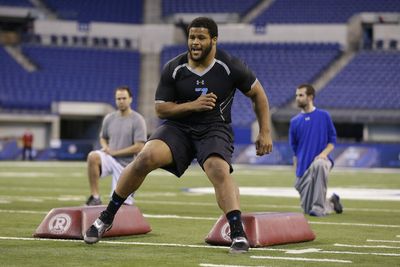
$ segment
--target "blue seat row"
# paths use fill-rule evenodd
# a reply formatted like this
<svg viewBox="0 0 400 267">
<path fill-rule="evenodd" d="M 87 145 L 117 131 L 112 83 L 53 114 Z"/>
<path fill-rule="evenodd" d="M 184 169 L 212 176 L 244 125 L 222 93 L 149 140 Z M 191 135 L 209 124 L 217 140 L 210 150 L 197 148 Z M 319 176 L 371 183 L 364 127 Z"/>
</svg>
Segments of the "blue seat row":
<svg viewBox="0 0 400 267">
<path fill-rule="evenodd" d="M 201 1 L 193 0 L 162 0 L 162 16 L 167 16 L 172 15 L 176 13 L 237 13 L 243 15 L 256 5 L 260 0 L 245 0 L 247 1 L 239 0 L 217 0 L 219 1 L 211 0 L 205 0 Z"/>
<path fill-rule="evenodd" d="M 116 1 L 104 0 L 70 0 L 66 1 L 62 0 L 43 0 L 49 8 L 55 11 L 61 19 L 70 20 L 76 20 L 80 22 L 85 23 L 97 21 L 104 22 L 127 23 L 140 24 L 142 23 L 143 9 L 143 0 L 120 0 Z"/>
<path fill-rule="evenodd" d="M 0 64 L 7 67 L 0 70 L 0 103 L 3 108 L 36 109 L 50 110 L 52 101 L 93 101 L 114 104 L 114 89 L 120 85 L 127 85 L 132 88 L 134 95 L 137 96 L 140 76 L 140 56 L 138 51 L 107 50 L 83 48 L 49 47 L 41 46 L 23 45 L 22 50 L 38 68 L 36 72 L 29 73 L 19 65 L 5 52 L 3 47 L 0 48 Z M 135 96 L 133 107 L 135 107 L 137 102 Z"/>
<path fill-rule="evenodd" d="M 252 23 L 258 25 L 263 25 L 273 23 L 345 23 L 354 15 L 363 12 L 400 12 L 400 5 L 398 0 L 361 0 L 306 0 L 275 0 L 271 5 L 271 6 L 253 20 Z"/>
<path fill-rule="evenodd" d="M 356 55 L 350 63 L 317 95 L 316 104 L 326 108 L 344 108 L 367 109 L 400 109 L 400 53 L 391 51 L 362 51 Z"/>
</svg>

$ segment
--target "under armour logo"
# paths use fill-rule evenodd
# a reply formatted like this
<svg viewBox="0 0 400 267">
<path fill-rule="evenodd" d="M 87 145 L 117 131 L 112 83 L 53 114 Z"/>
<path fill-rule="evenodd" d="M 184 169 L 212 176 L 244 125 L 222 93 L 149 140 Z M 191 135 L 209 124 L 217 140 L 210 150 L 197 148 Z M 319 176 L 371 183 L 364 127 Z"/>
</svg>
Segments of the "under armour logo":
<svg viewBox="0 0 400 267">
<path fill-rule="evenodd" d="M 196 85 L 204 85 L 204 80 L 196 80 Z"/>
</svg>

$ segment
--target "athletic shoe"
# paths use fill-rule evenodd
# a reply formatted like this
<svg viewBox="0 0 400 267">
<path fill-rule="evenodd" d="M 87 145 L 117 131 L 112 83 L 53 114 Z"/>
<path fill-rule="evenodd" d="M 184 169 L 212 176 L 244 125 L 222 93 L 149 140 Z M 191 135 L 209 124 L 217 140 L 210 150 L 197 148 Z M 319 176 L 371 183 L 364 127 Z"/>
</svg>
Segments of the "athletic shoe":
<svg viewBox="0 0 400 267">
<path fill-rule="evenodd" d="M 341 214 L 343 211 L 343 207 L 340 201 L 340 197 L 337 194 L 333 193 L 329 200 L 333 203 L 333 206 L 336 213 Z"/>
<path fill-rule="evenodd" d="M 94 206 L 101 205 L 102 203 L 102 202 L 100 198 L 94 198 L 92 194 L 87 200 L 86 202 L 86 206 Z"/>
<path fill-rule="evenodd" d="M 102 237 L 105 232 L 111 229 L 112 225 L 112 222 L 111 224 L 107 224 L 103 222 L 99 217 L 90 227 L 86 232 L 84 235 L 84 239 L 85 243 L 89 244 L 93 244 L 98 242 Z"/>
<path fill-rule="evenodd" d="M 237 254 L 241 253 L 245 253 L 248 252 L 250 246 L 246 237 L 235 237 L 237 238 L 233 238 L 233 240 L 231 246 L 229 250 L 229 253 Z"/>
<path fill-rule="evenodd" d="M 321 213 L 320 213 L 313 210 L 312 209 L 309 213 L 310 216 L 319 217 L 323 217 L 326 215 Z"/>
</svg>

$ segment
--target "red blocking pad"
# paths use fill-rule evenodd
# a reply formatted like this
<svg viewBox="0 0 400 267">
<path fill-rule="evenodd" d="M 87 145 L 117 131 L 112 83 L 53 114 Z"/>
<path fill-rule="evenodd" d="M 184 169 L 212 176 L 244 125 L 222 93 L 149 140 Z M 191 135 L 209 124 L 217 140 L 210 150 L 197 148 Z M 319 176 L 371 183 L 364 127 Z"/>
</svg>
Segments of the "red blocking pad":
<svg viewBox="0 0 400 267">
<path fill-rule="evenodd" d="M 243 226 L 249 241 L 250 247 L 262 247 L 266 246 L 291 243 L 295 243 L 314 240 L 316 236 L 312 231 L 304 215 L 300 213 L 274 213 L 263 212 L 259 213 L 243 213 L 242 218 Z M 230 232 L 229 224 L 224 214 L 217 221 L 205 239 L 206 243 L 213 245 L 231 245 Z"/>
<path fill-rule="evenodd" d="M 83 235 L 96 219 L 102 211 L 106 209 L 106 206 L 84 206 L 82 207 L 75 207 L 55 208 L 50 211 L 46 216 L 33 234 L 34 237 L 64 239 L 83 239 Z M 150 232 L 151 228 L 149 224 L 145 219 L 139 209 L 135 206 L 122 205 L 114 219 L 113 226 L 109 231 L 105 233 L 104 237 L 110 237 L 143 234 Z"/>
</svg>

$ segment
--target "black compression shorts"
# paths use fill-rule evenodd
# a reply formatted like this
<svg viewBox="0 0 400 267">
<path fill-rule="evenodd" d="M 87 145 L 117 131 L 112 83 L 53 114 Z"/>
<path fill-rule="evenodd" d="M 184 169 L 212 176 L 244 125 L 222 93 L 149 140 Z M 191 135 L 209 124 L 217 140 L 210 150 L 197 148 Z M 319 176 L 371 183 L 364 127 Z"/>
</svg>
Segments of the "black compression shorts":
<svg viewBox="0 0 400 267">
<path fill-rule="evenodd" d="M 226 161 L 230 167 L 230 172 L 234 171 L 231 164 L 234 147 L 233 146 L 233 132 L 231 126 L 225 123 L 217 123 L 210 125 L 201 125 L 189 126 L 185 124 L 169 121 L 167 121 L 162 125 L 150 136 L 149 140 L 153 140 L 156 139 L 161 140 L 168 145 L 172 153 L 174 164 L 162 167 L 164 169 L 174 174 L 178 177 L 182 176 L 195 157 L 200 165 L 204 170 L 203 166 L 204 162 L 212 155 L 217 155 Z"/>
</svg>

